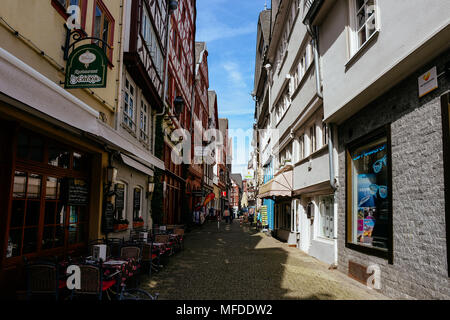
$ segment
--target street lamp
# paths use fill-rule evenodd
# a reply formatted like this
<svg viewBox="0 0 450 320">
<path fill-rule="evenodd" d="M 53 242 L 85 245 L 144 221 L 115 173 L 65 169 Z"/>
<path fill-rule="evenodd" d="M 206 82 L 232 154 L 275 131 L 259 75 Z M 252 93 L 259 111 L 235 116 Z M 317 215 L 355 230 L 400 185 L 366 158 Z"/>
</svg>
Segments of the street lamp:
<svg viewBox="0 0 450 320">
<path fill-rule="evenodd" d="M 177 117 L 183 112 L 185 104 L 184 100 L 182 96 L 177 96 L 174 100 L 174 106 L 176 117 Z"/>
<path fill-rule="evenodd" d="M 170 1 L 169 2 L 169 13 L 170 15 L 173 11 L 177 10 L 178 6 L 178 1 L 172 0 Z"/>
</svg>

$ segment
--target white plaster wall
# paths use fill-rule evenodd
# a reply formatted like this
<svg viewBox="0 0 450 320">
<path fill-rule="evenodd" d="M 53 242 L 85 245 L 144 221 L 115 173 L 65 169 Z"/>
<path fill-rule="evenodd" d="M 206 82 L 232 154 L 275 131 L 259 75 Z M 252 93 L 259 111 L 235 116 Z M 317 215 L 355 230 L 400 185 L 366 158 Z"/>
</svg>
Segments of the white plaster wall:
<svg viewBox="0 0 450 320">
<path fill-rule="evenodd" d="M 332 115 L 373 83 L 381 78 L 386 82 L 386 86 L 394 85 L 398 78 L 408 74 L 389 75 L 388 72 L 397 64 L 412 53 L 417 47 L 450 23 L 450 1 L 444 0 L 377 0 L 378 8 L 379 33 L 353 64 L 346 69 L 346 63 L 350 60 L 349 45 L 349 0 L 337 1 L 320 27 L 320 44 L 321 68 L 323 84 L 325 119 Z M 381 92 L 372 92 L 375 96 Z M 443 47 L 450 44 L 443 44 Z"/>
</svg>

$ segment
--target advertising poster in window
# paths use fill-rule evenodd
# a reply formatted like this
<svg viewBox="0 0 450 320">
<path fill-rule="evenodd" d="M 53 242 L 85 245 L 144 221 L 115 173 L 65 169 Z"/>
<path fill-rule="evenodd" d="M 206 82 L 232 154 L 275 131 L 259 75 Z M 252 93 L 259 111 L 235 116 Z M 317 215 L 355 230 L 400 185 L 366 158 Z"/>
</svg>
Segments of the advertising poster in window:
<svg viewBox="0 0 450 320">
<path fill-rule="evenodd" d="M 368 244 L 372 244 L 373 239 L 372 234 L 375 223 L 374 212 L 376 211 L 375 202 L 375 196 L 371 190 L 370 186 L 376 182 L 376 178 L 375 174 L 358 174 L 358 222 L 357 236 L 358 242 Z"/>
</svg>

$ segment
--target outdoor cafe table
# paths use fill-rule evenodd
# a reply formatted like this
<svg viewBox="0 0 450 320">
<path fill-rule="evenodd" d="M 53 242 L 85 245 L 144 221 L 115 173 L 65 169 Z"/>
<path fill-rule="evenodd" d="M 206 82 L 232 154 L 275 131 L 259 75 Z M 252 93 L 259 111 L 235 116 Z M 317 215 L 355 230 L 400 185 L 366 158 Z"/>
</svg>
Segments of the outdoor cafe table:
<svg viewBox="0 0 450 320">
<path fill-rule="evenodd" d="M 102 269 L 104 276 L 108 276 L 118 271 L 120 272 L 121 282 L 121 286 L 125 286 L 125 282 L 130 278 L 138 273 L 140 266 L 139 262 L 132 258 L 109 258 L 104 262 L 102 264 Z M 63 274 L 66 274 L 66 270 L 69 265 L 86 264 L 94 265 L 95 266 L 99 266 L 99 263 L 97 261 L 86 258 L 80 258 L 70 261 L 66 260 L 59 262 L 61 269 L 62 267 Z"/>
</svg>

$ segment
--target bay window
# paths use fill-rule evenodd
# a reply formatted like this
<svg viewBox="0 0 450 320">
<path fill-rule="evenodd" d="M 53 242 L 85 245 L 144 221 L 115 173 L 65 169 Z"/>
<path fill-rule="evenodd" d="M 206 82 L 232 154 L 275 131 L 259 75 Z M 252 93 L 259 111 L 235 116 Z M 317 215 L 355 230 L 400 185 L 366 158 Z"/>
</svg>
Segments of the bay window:
<svg viewBox="0 0 450 320">
<path fill-rule="evenodd" d="M 349 146 L 347 150 L 347 166 L 346 170 L 347 180 L 347 246 L 359 250 L 364 250 L 375 255 L 391 259 L 392 245 L 392 218 L 390 144 L 389 133 L 387 129 L 382 129 Z"/>
</svg>

